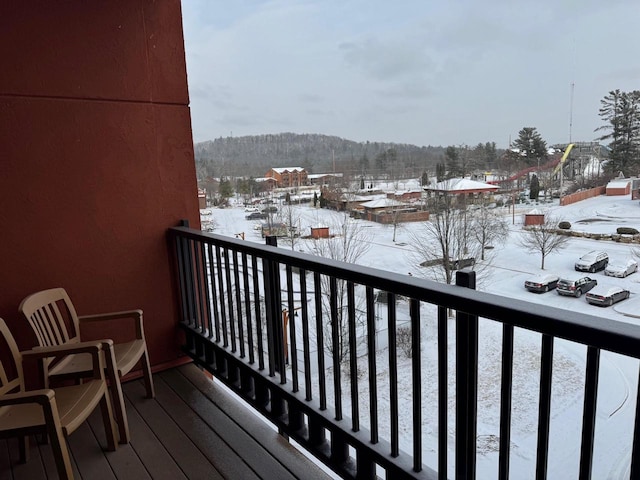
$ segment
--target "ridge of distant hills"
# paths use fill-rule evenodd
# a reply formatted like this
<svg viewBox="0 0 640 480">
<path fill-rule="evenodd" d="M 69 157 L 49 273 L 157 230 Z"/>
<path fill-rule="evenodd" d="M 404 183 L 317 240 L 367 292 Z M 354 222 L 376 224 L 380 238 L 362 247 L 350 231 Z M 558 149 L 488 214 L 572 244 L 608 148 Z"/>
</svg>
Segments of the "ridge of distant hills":
<svg viewBox="0 0 640 480">
<path fill-rule="evenodd" d="M 309 173 L 338 172 L 357 174 L 383 169 L 388 164 L 385 155 L 394 155 L 394 168 L 401 169 L 412 175 L 419 175 L 426 169 L 432 171 L 446 149 L 440 146 L 424 146 L 387 142 L 357 142 L 339 137 L 319 134 L 299 134 L 285 133 L 219 138 L 194 144 L 196 164 L 199 178 L 210 176 L 262 176 L 272 167 L 300 166 L 306 169 Z"/>
</svg>

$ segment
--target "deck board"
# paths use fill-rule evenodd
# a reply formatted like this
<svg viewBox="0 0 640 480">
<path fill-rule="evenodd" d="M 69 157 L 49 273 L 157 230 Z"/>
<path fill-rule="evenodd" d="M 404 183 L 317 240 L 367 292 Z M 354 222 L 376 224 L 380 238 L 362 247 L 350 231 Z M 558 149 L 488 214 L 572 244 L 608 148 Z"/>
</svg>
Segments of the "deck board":
<svg viewBox="0 0 640 480">
<path fill-rule="evenodd" d="M 156 401 L 149 401 L 144 398 L 144 388 L 140 382 L 133 382 L 124 386 L 126 393 L 132 405 L 145 422 L 149 426 L 171 456 L 181 468 L 187 478 L 191 479 L 210 478 L 222 478 L 215 468 L 185 433 L 168 415 L 160 404 L 159 399 L 163 394 L 156 392 Z M 188 425 L 189 432 L 195 425 Z"/>
<path fill-rule="evenodd" d="M 68 439 L 76 479 L 105 480 L 127 480 L 131 478 L 143 480 L 218 479 L 264 480 L 276 478 L 287 480 L 305 479 L 322 480 L 329 478 L 319 468 L 282 438 L 274 429 L 245 408 L 242 402 L 209 380 L 192 364 L 154 375 L 156 398 L 152 400 L 144 398 L 145 390 L 141 379 L 123 385 L 131 434 L 131 443 L 121 446 L 114 452 L 107 452 L 103 426 L 99 410 Z M 58 478 L 50 447 L 46 444 L 39 444 L 32 438 L 30 444 L 31 459 L 25 465 L 18 464 L 18 448 L 16 439 L 0 440 L 0 480 L 49 480 Z"/>
<path fill-rule="evenodd" d="M 222 391 L 196 369 L 188 365 L 177 369 L 168 371 L 163 374 L 168 378 L 173 378 L 176 382 L 191 383 L 195 388 L 184 388 L 191 396 L 195 392 L 201 392 L 201 397 L 186 399 L 189 404 L 206 412 L 208 409 L 207 405 L 213 403 L 219 408 L 220 416 L 216 421 L 225 418 L 231 419 L 241 429 L 246 432 L 247 438 L 238 444 L 230 437 L 229 442 L 242 448 L 241 455 L 247 462 L 251 462 L 258 471 L 264 472 L 266 465 L 275 468 L 271 463 L 267 463 L 266 458 L 274 458 L 287 472 L 286 476 L 263 475 L 264 479 L 279 478 L 300 478 L 312 480 L 322 480 L 327 478 L 326 474 L 313 464 L 299 451 L 288 443 L 282 436 L 278 434 L 276 429 L 259 419 L 234 397 Z M 225 434 L 227 429 L 221 429 Z"/>
</svg>

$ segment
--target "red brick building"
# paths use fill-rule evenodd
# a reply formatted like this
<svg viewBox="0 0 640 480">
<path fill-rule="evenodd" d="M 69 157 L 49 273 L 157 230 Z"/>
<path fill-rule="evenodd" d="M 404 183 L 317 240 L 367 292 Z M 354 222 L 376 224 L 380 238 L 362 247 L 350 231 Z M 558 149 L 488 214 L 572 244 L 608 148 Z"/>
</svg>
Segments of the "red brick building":
<svg viewBox="0 0 640 480">
<path fill-rule="evenodd" d="M 305 169 L 300 167 L 285 167 L 281 168 L 273 168 L 265 174 L 265 178 L 273 178 L 276 182 L 278 188 L 297 187 L 307 185 L 308 181 L 307 173 Z"/>
</svg>

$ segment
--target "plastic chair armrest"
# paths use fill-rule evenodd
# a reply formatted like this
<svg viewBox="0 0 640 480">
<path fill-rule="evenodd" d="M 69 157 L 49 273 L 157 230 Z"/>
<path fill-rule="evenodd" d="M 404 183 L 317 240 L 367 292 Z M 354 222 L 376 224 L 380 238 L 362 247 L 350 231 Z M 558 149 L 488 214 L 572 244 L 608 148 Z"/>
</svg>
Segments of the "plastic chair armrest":
<svg viewBox="0 0 640 480">
<path fill-rule="evenodd" d="M 43 405 L 51 402 L 51 401 L 55 396 L 55 392 L 50 389 L 40 389 L 24 392 L 7 394 L 0 396 L 0 407 L 20 404 L 35 403 Z"/>
<path fill-rule="evenodd" d="M 140 309 L 131 310 L 105 313 L 88 315 L 78 316 L 79 323 L 88 322 L 105 321 L 130 318 L 136 323 L 134 323 L 136 330 L 136 337 L 141 340 L 144 336 L 143 331 L 143 311 Z"/>
</svg>

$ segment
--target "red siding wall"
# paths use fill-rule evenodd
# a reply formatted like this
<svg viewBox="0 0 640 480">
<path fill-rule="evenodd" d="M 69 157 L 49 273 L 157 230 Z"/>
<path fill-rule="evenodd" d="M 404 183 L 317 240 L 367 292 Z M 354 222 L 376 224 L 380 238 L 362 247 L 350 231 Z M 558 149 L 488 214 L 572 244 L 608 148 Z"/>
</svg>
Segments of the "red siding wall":
<svg viewBox="0 0 640 480">
<path fill-rule="evenodd" d="M 199 227 L 198 203 L 179 0 L 133 0 L 45 2 L 26 0 L 19 2 L 3 2 L 0 11 L 0 130 L 1 160 L 0 173 L 0 258 L 0 315 L 10 324 L 23 348 L 33 341 L 16 312 L 21 299 L 33 291 L 63 285 L 69 292 L 80 314 L 142 307 L 152 364 L 174 361 L 178 355 L 175 325 L 178 313 L 176 291 L 172 283 L 166 229 L 184 218 Z M 95 333 L 118 337 L 115 331 Z"/>
<path fill-rule="evenodd" d="M 560 205 L 563 206 L 569 205 L 586 199 L 605 194 L 606 188 L 605 186 L 601 186 L 564 196 L 560 200 Z"/>
</svg>

